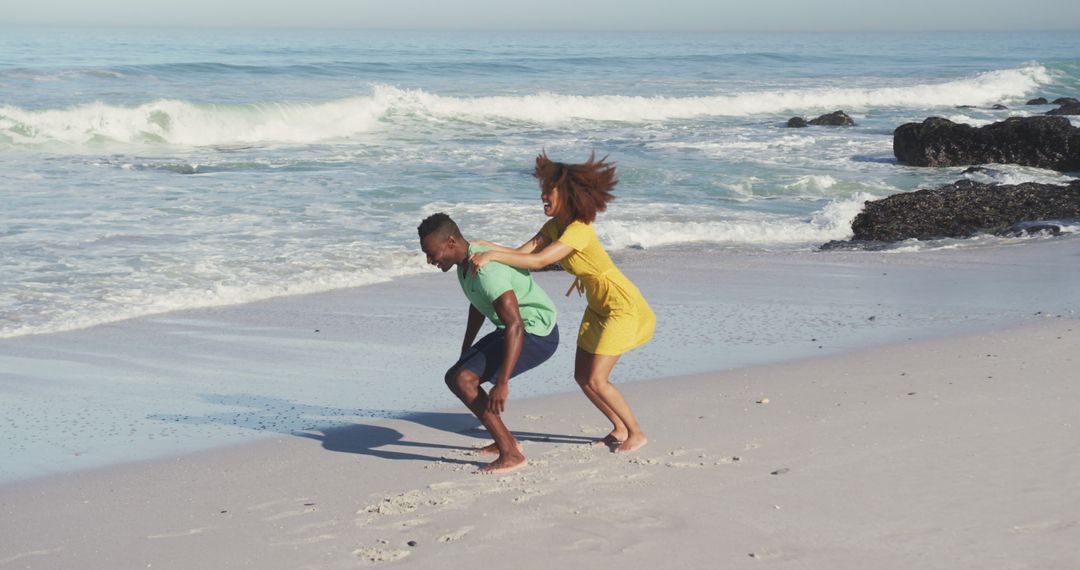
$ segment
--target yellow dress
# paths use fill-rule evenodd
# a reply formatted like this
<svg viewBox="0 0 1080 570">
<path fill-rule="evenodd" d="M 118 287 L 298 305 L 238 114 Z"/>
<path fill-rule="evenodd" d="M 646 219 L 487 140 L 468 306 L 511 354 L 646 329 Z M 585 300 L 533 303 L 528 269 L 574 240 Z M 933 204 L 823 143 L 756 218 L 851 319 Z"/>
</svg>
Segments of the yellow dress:
<svg viewBox="0 0 1080 570">
<path fill-rule="evenodd" d="M 577 278 L 573 286 L 585 292 L 587 305 L 578 333 L 578 346 L 590 354 L 619 355 L 649 341 L 654 333 L 656 319 L 654 313 L 638 289 L 614 264 L 601 244 L 592 225 L 576 221 L 560 232 L 553 217 L 541 228 L 540 233 L 553 241 L 559 241 L 573 248 L 574 252 L 559 262 L 563 268 Z"/>
</svg>

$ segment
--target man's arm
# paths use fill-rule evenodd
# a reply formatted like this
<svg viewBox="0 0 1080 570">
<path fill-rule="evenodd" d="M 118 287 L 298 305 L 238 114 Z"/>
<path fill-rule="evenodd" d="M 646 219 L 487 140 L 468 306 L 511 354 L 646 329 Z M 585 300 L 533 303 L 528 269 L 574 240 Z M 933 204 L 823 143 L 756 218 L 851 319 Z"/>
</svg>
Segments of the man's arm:
<svg viewBox="0 0 1080 570">
<path fill-rule="evenodd" d="M 462 345 L 461 352 L 463 354 L 471 347 L 485 319 L 484 315 L 470 303 L 465 334 Z"/>
<path fill-rule="evenodd" d="M 505 326 L 505 337 L 503 365 L 500 370 L 494 386 L 488 396 L 488 412 L 498 415 L 505 411 L 505 404 L 509 394 L 509 380 L 519 358 L 524 338 L 524 326 L 520 313 L 517 297 L 513 290 L 508 290 L 497 298 L 494 302 L 494 307 L 497 315 Z"/>
</svg>

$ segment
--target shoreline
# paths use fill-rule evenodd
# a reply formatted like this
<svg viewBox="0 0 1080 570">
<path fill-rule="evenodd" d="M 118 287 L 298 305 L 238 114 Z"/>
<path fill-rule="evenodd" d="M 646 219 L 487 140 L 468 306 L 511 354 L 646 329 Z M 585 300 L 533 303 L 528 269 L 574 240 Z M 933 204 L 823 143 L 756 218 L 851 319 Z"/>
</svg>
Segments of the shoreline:
<svg viewBox="0 0 1080 570">
<path fill-rule="evenodd" d="M 156 457 L 166 457 L 319 427 L 347 426 L 358 421 L 454 407 L 460 403 L 441 385 L 441 372 L 454 360 L 465 304 L 451 279 L 433 273 L 360 288 L 142 318 L 66 333 L 6 340 L 0 343 L 1 422 L 12 426 L 0 448 L 12 462 L 0 467 L 0 481 L 15 482 L 54 473 Z M 616 262 L 639 285 L 659 317 L 655 340 L 623 357 L 616 371 L 616 383 L 699 373 L 713 373 L 828 354 L 838 354 L 910 339 L 938 338 L 1029 323 L 1055 314 L 1073 318 L 1080 303 L 1080 265 L 1060 262 L 1080 255 L 1080 239 L 1061 239 L 998 247 L 913 253 L 828 252 L 746 255 L 715 251 L 624 251 Z M 567 335 L 553 360 L 517 381 L 511 399 L 575 391 L 566 354 L 573 350 L 573 335 Z M 562 272 L 541 272 L 536 278 L 557 302 L 561 329 L 575 331 L 583 300 L 558 296 L 569 280 Z"/>
<path fill-rule="evenodd" d="M 524 568 L 548 567 L 554 561 L 648 568 L 658 564 L 854 568 L 943 568 L 1006 565 L 1020 569 L 1067 566 L 1080 533 L 1080 490 L 1070 476 L 1080 465 L 1080 455 L 1064 453 L 1080 434 L 1073 412 L 1080 390 L 1069 380 L 1080 338 L 1080 320 L 1062 318 L 994 331 L 896 343 L 849 352 L 726 371 L 620 384 L 648 429 L 650 444 L 624 457 L 583 444 L 603 434 L 602 418 L 579 393 L 563 393 L 511 400 L 507 423 L 523 442 L 531 465 L 504 477 L 471 474 L 484 459 L 469 452 L 487 441 L 473 416 L 455 408 L 219 448 L 188 455 L 65 474 L 0 486 L 5 544 L 0 551 L 0 566 L 110 568 L 135 566 L 160 568 L 221 567 L 245 564 L 268 568 L 344 568 L 402 560 L 419 567 L 444 567 L 495 555 L 512 542 Z"/>
<path fill-rule="evenodd" d="M 485 429 L 464 407 L 452 406 L 427 410 L 402 411 L 396 415 L 382 417 L 374 416 L 344 419 L 341 425 L 329 423 L 288 433 L 266 433 L 261 436 L 212 446 L 136 459 L 68 471 L 52 472 L 28 478 L 0 482 L 0 495 L 16 489 L 50 485 L 84 477 L 92 478 L 159 469 L 171 463 L 210 461 L 240 453 L 248 454 L 257 447 L 273 448 L 298 438 L 321 440 L 313 434 L 329 432 L 347 434 L 355 427 L 362 433 L 375 424 L 403 422 L 419 424 L 430 428 L 466 434 L 472 437 L 484 437 Z M 658 384 L 732 375 L 755 374 L 772 367 L 798 366 L 813 363 L 822 359 L 853 357 L 862 353 L 894 349 L 911 344 L 930 344 L 962 338 L 1015 333 L 1047 327 L 1074 326 L 1080 330 L 1080 317 L 1069 318 L 1049 314 L 1040 319 L 1022 323 L 1012 322 L 971 331 L 933 334 L 917 338 L 897 339 L 887 342 L 855 347 L 819 355 L 799 356 L 773 361 L 670 376 L 631 380 L 619 383 L 619 388 L 641 384 Z M 532 402 L 544 399 L 562 399 L 582 394 L 575 388 L 512 398 L 512 402 Z M 478 457 L 477 461 L 483 461 L 484 457 Z"/>
</svg>

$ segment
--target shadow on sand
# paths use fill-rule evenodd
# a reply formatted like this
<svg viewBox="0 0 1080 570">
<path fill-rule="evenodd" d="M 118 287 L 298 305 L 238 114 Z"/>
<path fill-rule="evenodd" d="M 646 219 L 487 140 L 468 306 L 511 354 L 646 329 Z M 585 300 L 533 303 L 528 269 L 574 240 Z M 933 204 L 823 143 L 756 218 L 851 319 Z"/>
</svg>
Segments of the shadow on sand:
<svg viewBox="0 0 1080 570">
<path fill-rule="evenodd" d="M 488 440 L 487 433 L 471 413 L 423 412 L 374 409 L 351 409 L 301 404 L 291 401 L 249 394 L 201 394 L 201 398 L 208 403 L 229 407 L 231 411 L 202 415 L 177 415 L 155 414 L 147 417 L 152 420 L 193 425 L 215 425 L 291 435 L 316 440 L 328 451 L 366 455 L 387 459 L 438 462 L 466 465 L 482 465 L 491 459 L 478 457 L 474 462 L 446 457 L 446 451 L 471 451 L 475 446 L 456 446 L 430 442 L 410 441 L 398 430 L 373 423 L 362 423 L 358 418 L 384 419 L 391 418 L 415 423 L 436 430 L 464 435 L 476 439 Z M 564 435 L 514 431 L 514 436 L 523 441 L 574 443 L 589 443 L 593 438 Z"/>
</svg>

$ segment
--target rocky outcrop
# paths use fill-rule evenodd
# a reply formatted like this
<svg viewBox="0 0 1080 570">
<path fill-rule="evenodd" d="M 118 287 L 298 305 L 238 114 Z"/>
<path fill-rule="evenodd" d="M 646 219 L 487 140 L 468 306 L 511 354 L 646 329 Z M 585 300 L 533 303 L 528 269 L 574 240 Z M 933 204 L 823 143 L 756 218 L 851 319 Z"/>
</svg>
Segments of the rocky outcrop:
<svg viewBox="0 0 1080 570">
<path fill-rule="evenodd" d="M 852 224 L 855 241 L 891 242 L 914 238 L 922 240 L 948 237 L 959 238 L 985 233 L 1015 234 L 1019 232 L 1032 233 L 1038 231 L 1061 232 L 1056 225 L 1037 222 L 1080 218 L 1080 179 L 1067 186 L 1033 183 L 1013 185 L 992 185 L 962 180 L 939 188 L 896 194 L 883 199 L 866 202 L 863 212 L 857 215 Z"/>
<path fill-rule="evenodd" d="M 1026 105 L 1045 105 L 1049 104 L 1048 100 L 1043 97 L 1041 97 L 1027 101 Z"/>
<path fill-rule="evenodd" d="M 793 117 L 787 121 L 787 127 L 792 128 L 803 128 L 809 125 L 820 126 L 854 126 L 855 124 L 852 118 L 841 110 L 821 116 L 809 121 L 799 116 Z"/>
<path fill-rule="evenodd" d="M 1070 97 L 1064 97 L 1053 100 L 1051 104 L 1061 105 L 1080 104 L 1080 100 Z"/>
<path fill-rule="evenodd" d="M 832 113 L 820 116 L 817 118 L 809 121 L 807 124 L 819 126 L 854 126 L 855 124 L 852 118 L 841 110 L 839 110 Z"/>
<path fill-rule="evenodd" d="M 993 163 L 1009 163 L 1065 171 L 1080 170 L 1080 128 L 1074 127 L 1066 117 L 1035 116 L 1031 117 L 1014 117 L 979 128 L 933 116 L 920 123 L 907 123 L 894 130 L 893 147 L 898 162 L 914 166 L 960 166 Z"/>
<path fill-rule="evenodd" d="M 1065 103 L 1058 108 L 1045 113 L 1048 115 L 1080 115 L 1080 103 Z"/>
</svg>

